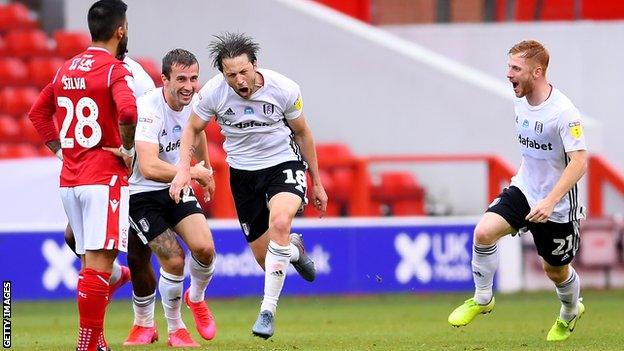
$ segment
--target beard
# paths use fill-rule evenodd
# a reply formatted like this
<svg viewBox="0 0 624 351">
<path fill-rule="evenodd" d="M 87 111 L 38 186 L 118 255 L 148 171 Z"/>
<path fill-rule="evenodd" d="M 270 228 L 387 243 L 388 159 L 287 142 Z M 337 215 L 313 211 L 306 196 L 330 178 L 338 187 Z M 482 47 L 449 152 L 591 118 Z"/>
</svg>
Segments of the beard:
<svg viewBox="0 0 624 351">
<path fill-rule="evenodd" d="M 128 51 L 127 47 L 128 43 L 128 37 L 129 36 L 125 35 L 124 36 L 120 41 L 117 47 L 117 53 L 116 58 L 120 60 L 121 62 L 125 58 L 126 54 Z"/>
</svg>

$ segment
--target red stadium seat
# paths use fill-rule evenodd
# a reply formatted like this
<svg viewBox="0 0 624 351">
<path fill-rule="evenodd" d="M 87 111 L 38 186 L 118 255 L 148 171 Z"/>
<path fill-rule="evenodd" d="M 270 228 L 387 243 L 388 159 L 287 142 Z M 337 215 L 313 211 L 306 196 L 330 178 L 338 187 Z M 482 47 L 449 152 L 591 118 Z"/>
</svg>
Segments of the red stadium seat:
<svg viewBox="0 0 624 351">
<path fill-rule="evenodd" d="M 7 48 L 13 56 L 25 58 L 26 57 L 32 57 L 49 56 L 51 52 L 49 39 L 43 31 L 36 29 L 31 30 L 16 30 L 8 33 L 5 38 Z"/>
<path fill-rule="evenodd" d="M 575 20 L 575 0 L 549 0 L 547 1 L 543 1 L 541 9 L 539 9 L 540 14 L 539 19 L 542 20 L 552 20 L 556 21 L 569 20 Z"/>
<path fill-rule="evenodd" d="M 3 142 L 16 142 L 21 140 L 20 129 L 19 124 L 13 117 L 5 115 L 1 115 L 0 118 L 0 140 Z"/>
<path fill-rule="evenodd" d="M 16 29 L 29 28 L 36 28 L 37 23 L 33 14 L 31 14 L 27 7 L 21 3 L 15 2 L 5 4 L 0 4 L 0 32 Z"/>
<path fill-rule="evenodd" d="M 78 54 L 86 49 L 90 45 L 91 41 L 90 36 L 81 31 L 56 31 L 54 34 L 54 38 L 56 42 L 56 47 L 55 51 L 58 56 L 65 58 L 70 58 Z"/>
<path fill-rule="evenodd" d="M 21 88 L 5 88 L 0 90 L 0 113 L 4 113 L 19 117 L 27 113 L 37 98 L 39 93 L 37 89 L 30 87 L 23 87 Z"/>
<path fill-rule="evenodd" d="M 425 215 L 425 205 L 424 190 L 416 181 L 411 172 L 391 171 L 381 173 L 380 177 L 381 181 L 380 185 L 374 189 L 373 194 L 374 199 L 389 206 L 391 214 L 396 216 L 413 215 Z"/>
<path fill-rule="evenodd" d="M 596 1 L 582 1 L 581 8 L 581 19 L 600 20 L 609 20 L 624 19 L 624 1 L 618 0 L 602 0 Z"/>
<path fill-rule="evenodd" d="M 329 172 L 322 170 L 319 170 L 321 181 L 323 185 L 328 196 L 334 196 L 335 192 L 335 187 L 334 182 Z M 331 217 L 337 217 L 341 215 L 341 207 L 342 207 L 340 203 L 331 198 L 327 205 L 326 216 Z M 309 203 L 304 209 L 303 215 L 306 217 L 319 217 L 319 212 L 314 208 L 313 204 Z M 310 202 L 311 200 L 311 193 L 310 191 L 311 183 L 309 175 L 307 181 L 308 187 L 308 191 L 307 195 Z"/>
<path fill-rule="evenodd" d="M 0 36 L 0 57 L 10 56 L 8 50 L 6 46 L 6 43 L 3 37 Z"/>
<path fill-rule="evenodd" d="M 18 122 L 20 130 L 22 136 L 22 140 L 37 146 L 41 146 L 42 142 L 41 138 L 29 118 L 25 115 L 23 118 L 19 119 Z"/>
<path fill-rule="evenodd" d="M 153 80 L 157 87 L 162 87 L 161 71 L 153 60 L 148 58 L 135 58 L 135 61 L 140 64 L 143 68 Z"/>
<path fill-rule="evenodd" d="M 10 158 L 17 158 L 38 157 L 39 153 L 36 147 L 32 145 L 28 144 L 0 144 L 0 157 L 5 159 Z"/>
<path fill-rule="evenodd" d="M 28 71 L 26 66 L 21 60 L 14 58 L 7 57 L 3 58 L 0 58 L 0 86 L 18 86 L 23 84 L 27 82 L 29 78 L 28 75 Z"/>
<path fill-rule="evenodd" d="M 40 88 L 42 88 L 49 83 L 51 83 L 54 76 L 59 68 L 64 62 L 62 59 L 54 57 L 50 58 L 35 58 L 29 61 L 28 65 L 28 69 L 30 82 Z"/>
</svg>

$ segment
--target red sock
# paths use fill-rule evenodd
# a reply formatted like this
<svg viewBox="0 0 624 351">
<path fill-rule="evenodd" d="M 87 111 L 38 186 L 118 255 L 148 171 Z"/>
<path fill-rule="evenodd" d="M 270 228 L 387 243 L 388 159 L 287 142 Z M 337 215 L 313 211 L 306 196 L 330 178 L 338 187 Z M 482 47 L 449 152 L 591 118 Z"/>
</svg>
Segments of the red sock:
<svg viewBox="0 0 624 351">
<path fill-rule="evenodd" d="M 106 307 L 108 303 L 109 291 L 109 283 L 110 273 L 100 272 L 88 268 L 83 270 L 77 287 L 78 293 L 77 299 L 80 323 L 80 328 L 78 340 L 77 351 L 95 351 L 100 337 L 103 339 L 103 325 Z"/>
</svg>

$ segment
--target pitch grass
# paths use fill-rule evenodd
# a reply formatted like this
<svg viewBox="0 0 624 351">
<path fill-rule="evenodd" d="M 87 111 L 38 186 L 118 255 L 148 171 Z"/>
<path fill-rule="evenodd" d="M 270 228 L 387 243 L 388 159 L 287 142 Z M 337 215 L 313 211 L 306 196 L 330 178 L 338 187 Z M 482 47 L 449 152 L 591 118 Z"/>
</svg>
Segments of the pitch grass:
<svg viewBox="0 0 624 351">
<path fill-rule="evenodd" d="M 545 341 L 546 334 L 558 314 L 559 304 L 554 293 L 529 293 L 497 296 L 497 304 L 492 314 L 480 316 L 471 324 L 460 329 L 449 326 L 446 320 L 451 310 L 467 298 L 467 294 L 423 295 L 396 295 L 339 297 L 285 298 L 281 299 L 275 336 L 266 341 L 251 336 L 250 330 L 258 311 L 258 299 L 213 300 L 210 304 L 218 323 L 218 335 L 212 342 L 203 342 L 194 329 L 194 323 L 187 309 L 183 308 L 185 321 L 195 339 L 209 350 L 458 350 L 466 351 L 501 350 L 624 350 L 623 313 L 624 291 L 584 291 L 587 310 L 570 339 L 563 343 L 552 344 Z M 56 302 L 16 302 L 13 307 L 12 330 L 13 350 L 74 350 L 77 325 L 75 301 Z M 112 303 L 107 314 L 107 338 L 113 350 L 166 350 L 166 325 L 163 319 L 161 305 L 157 305 L 157 321 L 161 339 L 151 346 L 126 348 L 121 345 L 133 321 L 130 300 L 119 300 Z"/>
</svg>

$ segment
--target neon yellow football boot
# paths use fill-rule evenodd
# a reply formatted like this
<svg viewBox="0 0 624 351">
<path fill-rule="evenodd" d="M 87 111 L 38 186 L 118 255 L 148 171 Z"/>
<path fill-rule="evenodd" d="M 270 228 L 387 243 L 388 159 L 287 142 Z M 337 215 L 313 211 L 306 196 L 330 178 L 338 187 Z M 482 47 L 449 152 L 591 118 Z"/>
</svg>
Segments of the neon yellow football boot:
<svg viewBox="0 0 624 351">
<path fill-rule="evenodd" d="M 572 332 L 575 328 L 578 321 L 581 317 L 585 311 L 585 307 L 582 302 L 578 301 L 578 313 L 571 321 L 567 322 L 558 317 L 548 333 L 547 337 L 547 341 L 563 341 L 569 338 Z"/>
<path fill-rule="evenodd" d="M 448 317 L 448 322 L 453 326 L 457 327 L 464 326 L 468 324 L 479 314 L 486 314 L 490 313 L 493 309 L 495 305 L 495 299 L 493 296 L 491 300 L 487 305 L 483 305 L 477 304 L 473 297 L 467 300 L 461 305 L 454 310 Z"/>
</svg>

